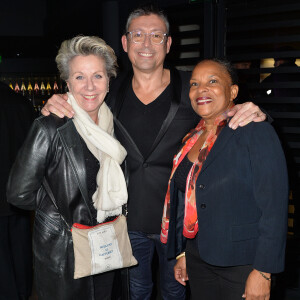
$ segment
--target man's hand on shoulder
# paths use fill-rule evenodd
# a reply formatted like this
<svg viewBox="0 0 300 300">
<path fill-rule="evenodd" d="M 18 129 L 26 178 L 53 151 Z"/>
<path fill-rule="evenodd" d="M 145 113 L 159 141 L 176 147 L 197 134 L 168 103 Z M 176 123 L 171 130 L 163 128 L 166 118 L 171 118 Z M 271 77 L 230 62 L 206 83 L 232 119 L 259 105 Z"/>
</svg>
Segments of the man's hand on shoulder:
<svg viewBox="0 0 300 300">
<path fill-rule="evenodd" d="M 251 122 L 261 122 L 265 120 L 266 118 L 266 114 L 262 112 L 258 106 L 251 102 L 247 102 L 245 103 L 236 105 L 229 111 L 228 116 L 233 116 L 229 123 L 229 127 L 233 129 L 235 129 L 240 126 L 244 126 L 250 123 Z"/>
<path fill-rule="evenodd" d="M 52 113 L 56 115 L 61 118 L 65 117 L 66 116 L 70 118 L 74 117 L 74 112 L 71 105 L 67 102 L 68 97 L 67 94 L 54 94 L 47 102 L 43 108 L 42 107 L 41 113 L 45 116 L 51 115 L 49 114 Z"/>
</svg>

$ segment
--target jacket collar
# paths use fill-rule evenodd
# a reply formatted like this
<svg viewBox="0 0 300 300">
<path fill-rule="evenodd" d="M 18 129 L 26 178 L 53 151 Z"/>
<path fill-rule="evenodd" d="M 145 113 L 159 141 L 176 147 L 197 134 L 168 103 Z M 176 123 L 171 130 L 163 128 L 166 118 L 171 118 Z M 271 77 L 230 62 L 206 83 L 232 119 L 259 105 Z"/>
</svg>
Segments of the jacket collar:
<svg viewBox="0 0 300 300">
<path fill-rule="evenodd" d="M 200 174 L 204 172 L 207 168 L 208 167 L 212 164 L 215 159 L 224 148 L 227 144 L 231 138 L 236 132 L 237 131 L 232 130 L 227 124 L 227 126 L 223 128 L 216 141 L 209 154 L 202 167 Z"/>
<path fill-rule="evenodd" d="M 74 171 L 75 176 L 77 180 L 78 186 L 80 190 L 90 215 L 91 219 L 93 219 L 89 208 L 88 201 L 89 201 L 88 196 L 87 186 L 86 179 L 86 169 L 84 157 L 81 145 L 81 142 L 74 125 L 72 119 L 69 119 L 62 127 L 58 128 L 58 132 L 61 138 L 62 143 L 66 152 L 66 154 Z"/>
</svg>

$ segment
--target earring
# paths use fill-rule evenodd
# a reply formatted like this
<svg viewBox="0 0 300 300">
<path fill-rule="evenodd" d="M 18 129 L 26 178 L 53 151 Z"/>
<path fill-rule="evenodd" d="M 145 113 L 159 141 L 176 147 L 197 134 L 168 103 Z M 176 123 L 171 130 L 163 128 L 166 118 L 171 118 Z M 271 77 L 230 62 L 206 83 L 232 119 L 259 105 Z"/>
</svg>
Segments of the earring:
<svg viewBox="0 0 300 300">
<path fill-rule="evenodd" d="M 107 88 L 107 94 L 109 91 L 109 84 Z"/>
</svg>

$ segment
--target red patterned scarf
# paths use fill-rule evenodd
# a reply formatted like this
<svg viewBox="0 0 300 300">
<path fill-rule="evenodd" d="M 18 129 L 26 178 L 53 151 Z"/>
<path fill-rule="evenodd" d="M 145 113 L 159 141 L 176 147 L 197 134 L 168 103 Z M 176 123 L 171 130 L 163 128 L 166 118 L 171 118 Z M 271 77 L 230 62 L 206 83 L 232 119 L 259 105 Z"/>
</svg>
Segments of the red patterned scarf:
<svg viewBox="0 0 300 300">
<path fill-rule="evenodd" d="M 216 118 L 213 128 L 209 132 L 207 137 L 201 148 L 197 159 L 193 164 L 187 177 L 185 197 L 185 209 L 184 218 L 183 235 L 188 238 L 194 238 L 198 231 L 198 222 L 196 204 L 195 186 L 199 173 L 201 172 L 202 166 L 222 129 L 226 126 L 227 122 L 227 112 Z M 169 225 L 170 211 L 170 182 L 177 168 L 186 155 L 187 155 L 198 139 L 205 130 L 205 121 L 202 119 L 196 127 L 196 128 L 189 132 L 183 140 L 183 146 L 179 153 L 173 158 L 173 167 L 168 185 L 167 193 L 165 199 L 160 238 L 163 243 L 167 243 Z"/>
</svg>

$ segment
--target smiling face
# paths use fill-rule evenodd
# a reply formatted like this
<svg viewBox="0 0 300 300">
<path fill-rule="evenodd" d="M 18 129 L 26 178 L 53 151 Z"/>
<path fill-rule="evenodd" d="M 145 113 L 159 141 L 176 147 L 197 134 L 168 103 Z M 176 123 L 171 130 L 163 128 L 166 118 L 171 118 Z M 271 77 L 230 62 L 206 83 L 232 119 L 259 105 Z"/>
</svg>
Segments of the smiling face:
<svg viewBox="0 0 300 300">
<path fill-rule="evenodd" d="M 128 53 L 128 56 L 135 70 L 139 70 L 143 72 L 151 73 L 159 68 L 163 68 L 163 65 L 166 54 L 169 52 L 171 44 L 171 38 L 169 37 L 160 44 L 156 45 L 151 43 L 150 36 L 147 36 L 144 43 L 136 44 L 131 41 L 130 35 L 127 36 L 123 35 L 122 38 L 122 43 L 124 51 Z M 154 31 L 160 31 L 164 33 L 167 31 L 166 26 L 163 20 L 159 16 L 152 14 L 148 16 L 143 16 L 135 18 L 131 21 L 128 31 L 141 31 L 146 33 L 150 33 Z"/>
<path fill-rule="evenodd" d="M 109 81 L 107 74 L 104 60 L 94 55 L 89 55 L 87 56 L 75 56 L 69 63 L 69 77 L 67 83 L 70 92 L 71 92 L 79 106 L 89 114 L 93 121 L 97 123 L 98 111 L 107 93 Z"/>
<path fill-rule="evenodd" d="M 189 95 L 191 102 L 191 104 L 195 112 L 203 118 L 206 122 L 209 121 L 213 122 L 216 118 L 229 108 L 233 101 L 236 97 L 238 92 L 238 85 L 232 85 L 232 81 L 228 72 L 224 66 L 216 62 L 208 60 L 199 63 L 193 71 L 190 81 L 190 90 Z"/>
</svg>

